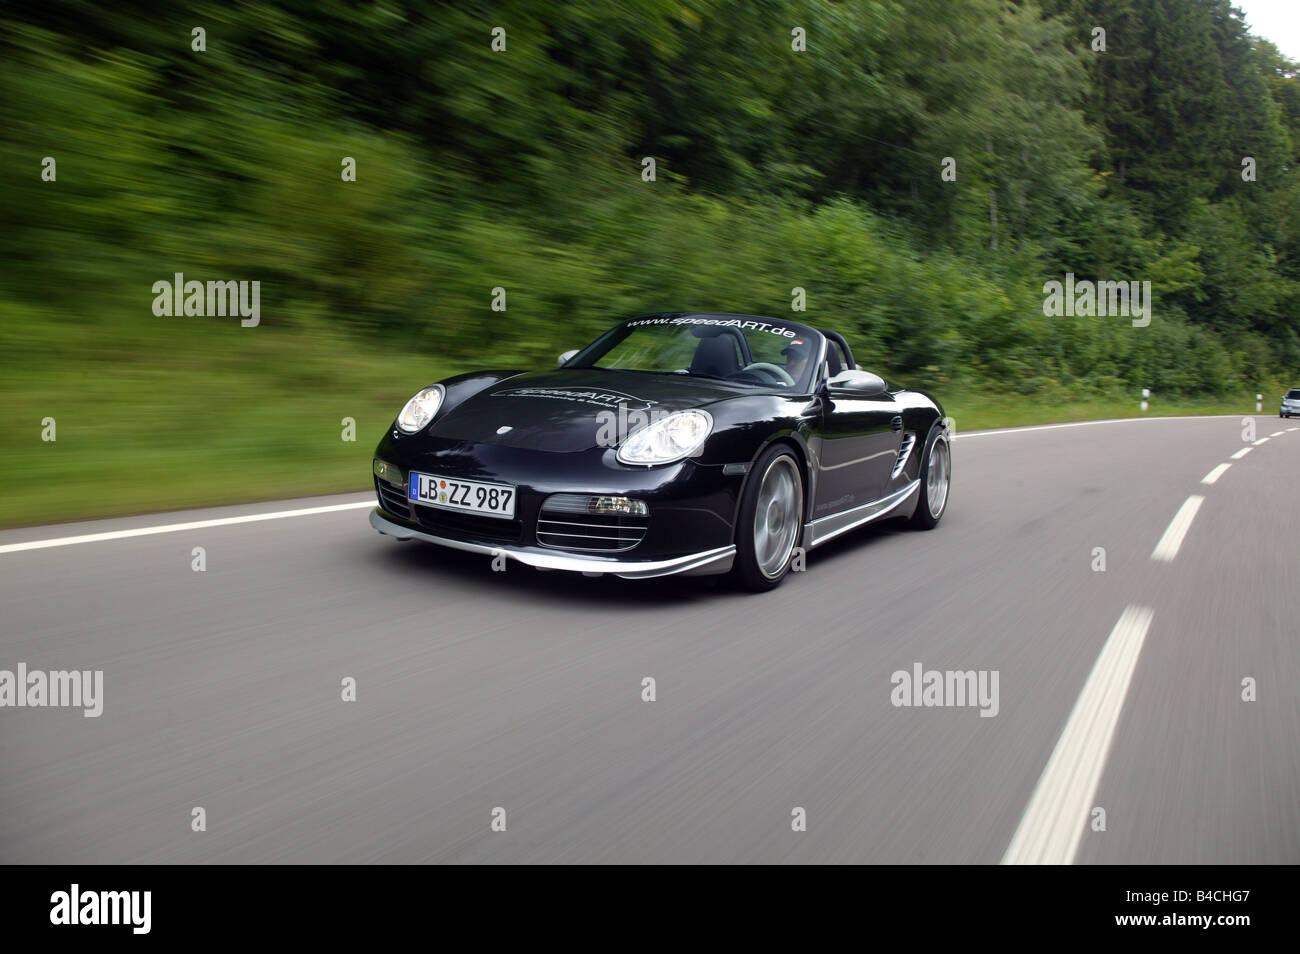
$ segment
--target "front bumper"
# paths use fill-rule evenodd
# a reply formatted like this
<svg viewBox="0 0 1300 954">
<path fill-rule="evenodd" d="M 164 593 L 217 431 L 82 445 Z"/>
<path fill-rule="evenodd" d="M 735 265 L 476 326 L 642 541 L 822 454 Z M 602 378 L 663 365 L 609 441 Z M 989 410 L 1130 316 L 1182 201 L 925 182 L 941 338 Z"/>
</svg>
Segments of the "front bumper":
<svg viewBox="0 0 1300 954">
<path fill-rule="evenodd" d="M 566 570 L 592 575 L 612 574 L 627 579 L 641 579 L 672 575 L 711 575 L 730 571 L 735 555 L 735 546 L 731 545 L 670 558 L 653 560 L 637 560 L 592 554 L 562 553 L 537 547 L 509 544 L 488 545 L 443 537 L 390 520 L 380 509 L 374 508 L 369 517 L 371 526 L 381 533 L 400 539 L 416 539 L 455 549 L 494 557 L 499 555 L 542 570 Z"/>
<path fill-rule="evenodd" d="M 561 567 L 590 572 L 615 572 L 607 568 L 643 563 L 648 573 L 679 572 L 679 562 L 689 567 L 700 554 L 720 553 L 735 543 L 734 523 L 744 478 L 720 465 L 702 465 L 692 460 L 659 467 L 631 467 L 614 462 L 614 448 L 597 447 L 570 454 L 425 436 L 418 440 L 397 440 L 390 437 L 381 442 L 373 457 L 390 465 L 396 472 L 374 478 L 380 515 L 398 527 L 444 541 L 472 544 L 466 551 L 524 553 L 561 557 Z M 554 532 L 567 529 L 554 524 L 571 518 L 545 512 L 548 499 L 558 495 L 629 496 L 647 504 L 648 518 L 619 523 L 615 536 L 644 527 L 643 536 L 632 546 L 618 549 L 575 539 L 572 546 L 561 545 Z M 487 517 L 414 503 L 409 500 L 409 476 L 412 471 L 510 485 L 516 489 L 513 519 Z M 594 537 L 604 531 L 588 527 Z"/>
</svg>

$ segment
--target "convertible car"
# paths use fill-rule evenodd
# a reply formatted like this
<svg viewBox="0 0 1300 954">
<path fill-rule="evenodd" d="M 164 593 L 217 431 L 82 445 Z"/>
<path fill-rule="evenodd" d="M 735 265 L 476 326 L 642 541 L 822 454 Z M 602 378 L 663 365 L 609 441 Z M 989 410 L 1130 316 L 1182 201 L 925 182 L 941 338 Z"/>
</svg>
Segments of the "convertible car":
<svg viewBox="0 0 1300 954">
<path fill-rule="evenodd" d="M 583 349 L 562 354 L 558 369 L 485 371 L 455 376 L 422 389 L 407 402 L 374 452 L 373 471 L 379 507 L 369 517 L 376 531 L 401 539 L 415 539 L 542 568 L 642 579 L 672 574 L 730 574 L 745 588 L 760 591 L 776 587 L 807 550 L 876 519 L 905 517 L 914 528 L 933 529 L 945 512 L 951 475 L 949 435 L 941 406 L 923 393 L 895 387 L 857 366 L 844 336 L 784 320 L 731 314 L 673 313 L 628 318 Z"/>
</svg>

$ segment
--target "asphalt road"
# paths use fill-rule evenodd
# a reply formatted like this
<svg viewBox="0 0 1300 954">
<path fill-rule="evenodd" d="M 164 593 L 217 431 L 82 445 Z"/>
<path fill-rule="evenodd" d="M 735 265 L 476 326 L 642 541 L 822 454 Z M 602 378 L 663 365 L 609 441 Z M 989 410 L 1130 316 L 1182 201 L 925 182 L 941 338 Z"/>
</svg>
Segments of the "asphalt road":
<svg viewBox="0 0 1300 954">
<path fill-rule="evenodd" d="M 1159 419 L 958 435 L 950 510 L 933 533 L 868 527 L 810 553 L 807 571 L 759 597 L 686 580 L 632 582 L 511 569 L 494 574 L 488 559 L 377 536 L 363 507 L 30 549 L 13 544 L 364 501 L 354 495 L 0 532 L 0 668 L 103 670 L 103 715 L 92 719 L 71 708 L 0 708 L 0 862 L 239 862 L 1282 862 L 1300 862 L 1300 511 L 1293 491 L 1300 468 L 1300 427 L 1259 415 L 1260 446 L 1242 443 L 1242 418 Z M 998 714 L 983 718 L 976 706 L 895 707 L 892 673 L 924 669 L 998 672 Z M 1185 500 L 1204 497 L 1172 560 L 1151 557 Z M 193 547 L 205 548 L 206 571 L 192 570 Z M 807 831 L 791 830 L 794 808 L 806 811 Z M 642 701 L 643 678 L 655 679 L 656 701 Z M 341 699 L 346 677 L 356 679 L 356 702 Z M 191 830 L 195 806 L 206 812 L 206 831 Z M 1223 462 L 1232 464 L 1212 485 L 1201 479 Z M 496 807 L 505 809 L 505 831 L 491 830 Z M 1244 679 L 1255 679 L 1255 701 L 1242 700 Z"/>
</svg>

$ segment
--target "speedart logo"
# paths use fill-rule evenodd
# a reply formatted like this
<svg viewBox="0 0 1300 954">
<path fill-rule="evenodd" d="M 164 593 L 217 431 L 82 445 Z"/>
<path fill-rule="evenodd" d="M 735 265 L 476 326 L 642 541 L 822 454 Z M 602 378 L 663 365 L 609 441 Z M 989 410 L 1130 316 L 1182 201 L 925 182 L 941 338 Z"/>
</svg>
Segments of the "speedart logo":
<svg viewBox="0 0 1300 954">
<path fill-rule="evenodd" d="M 620 392 L 589 390 L 574 390 L 539 387 L 527 387 L 503 390 L 492 393 L 494 397 L 514 397 L 547 399 L 589 404 L 602 407 L 622 406 L 626 401 L 642 405 L 647 409 L 657 403 Z"/>
<path fill-rule="evenodd" d="M 1067 273 L 1064 283 L 1053 280 L 1043 286 L 1044 295 L 1043 314 L 1048 317 L 1132 317 L 1132 327 L 1145 327 L 1150 324 L 1152 303 L 1151 281 L 1076 281 L 1074 273 Z"/>
<path fill-rule="evenodd" d="M 81 891 L 78 884 L 73 883 L 69 891 L 55 891 L 50 898 L 52 905 L 50 916 L 51 924 L 63 926 L 89 925 L 93 926 L 130 925 L 134 934 L 149 934 L 151 927 L 151 891 Z"/>
<path fill-rule="evenodd" d="M 152 285 L 154 295 L 153 312 L 158 317 L 241 317 L 241 327 L 256 327 L 260 322 L 260 281 L 186 281 L 182 272 L 176 272 L 172 281 L 160 280 Z"/>
<path fill-rule="evenodd" d="M 0 708 L 5 707 L 81 707 L 86 718 L 100 717 L 103 710 L 103 671 L 54 671 L 28 670 L 26 663 L 19 663 L 16 671 L 0 670 Z"/>
<path fill-rule="evenodd" d="M 733 327 L 745 330 L 767 332 L 789 338 L 795 337 L 799 332 L 784 326 L 762 321 L 734 319 L 717 319 L 686 317 L 658 318 L 642 319 L 629 322 L 627 327 L 635 327 L 649 325 L 692 325 L 726 327 Z"/>
<path fill-rule="evenodd" d="M 916 662 L 911 671 L 899 670 L 891 675 L 891 702 L 896 707 L 979 707 L 981 717 L 995 717 L 999 711 L 999 670 L 987 671 L 923 670 L 922 663 Z"/>
</svg>

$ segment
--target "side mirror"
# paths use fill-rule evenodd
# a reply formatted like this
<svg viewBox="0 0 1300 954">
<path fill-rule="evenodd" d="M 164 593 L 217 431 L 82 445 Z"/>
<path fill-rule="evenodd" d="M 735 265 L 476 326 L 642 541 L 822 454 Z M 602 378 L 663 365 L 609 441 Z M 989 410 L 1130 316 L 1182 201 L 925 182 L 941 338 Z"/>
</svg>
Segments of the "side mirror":
<svg viewBox="0 0 1300 954">
<path fill-rule="evenodd" d="M 828 387 L 832 394 L 836 393 L 860 397 L 866 397 L 884 394 L 887 390 L 887 386 L 884 380 L 874 373 L 853 369 L 855 370 L 844 370 L 828 381 Z"/>
<path fill-rule="evenodd" d="M 557 365 L 562 366 L 578 353 L 578 349 L 572 349 L 559 355 Z"/>
</svg>

